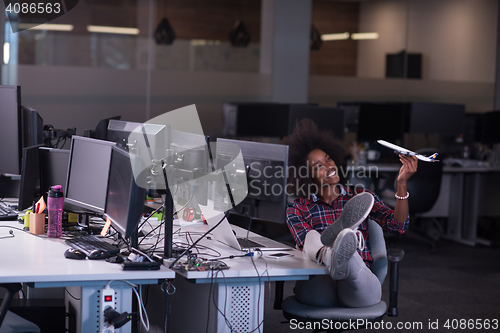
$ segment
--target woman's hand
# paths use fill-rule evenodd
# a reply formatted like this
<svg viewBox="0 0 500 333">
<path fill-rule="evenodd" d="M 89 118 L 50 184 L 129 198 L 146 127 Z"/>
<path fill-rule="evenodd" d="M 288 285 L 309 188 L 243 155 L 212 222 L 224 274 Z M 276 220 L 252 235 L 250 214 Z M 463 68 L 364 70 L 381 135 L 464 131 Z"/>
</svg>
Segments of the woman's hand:
<svg viewBox="0 0 500 333">
<path fill-rule="evenodd" d="M 403 164 L 400 169 L 399 174 L 397 180 L 398 184 L 406 184 L 406 183 L 411 176 L 417 171 L 418 160 L 416 156 L 399 155 L 401 163 Z"/>
</svg>

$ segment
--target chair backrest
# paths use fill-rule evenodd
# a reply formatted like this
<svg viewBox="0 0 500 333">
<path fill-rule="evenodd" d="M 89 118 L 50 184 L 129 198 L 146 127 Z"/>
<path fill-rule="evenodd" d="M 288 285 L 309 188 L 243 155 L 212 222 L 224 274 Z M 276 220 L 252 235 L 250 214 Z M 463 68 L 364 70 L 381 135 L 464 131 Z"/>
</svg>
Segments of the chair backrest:
<svg viewBox="0 0 500 333">
<path fill-rule="evenodd" d="M 410 211 L 410 215 L 414 215 L 416 213 L 423 213 L 431 210 L 436 202 L 439 195 L 443 170 L 443 162 L 426 162 L 418 161 L 418 171 L 408 180 L 407 185 L 408 191 L 410 194 L 410 205 L 409 203 Z M 419 153 L 429 155 L 435 152 L 435 150 L 426 149 L 417 151 Z"/>
<path fill-rule="evenodd" d="M 7 311 L 11 301 L 16 293 L 21 289 L 21 284 L 19 283 L 7 283 L 3 284 L 0 284 L 0 288 L 5 289 L 6 293 L 0 306 L 0 327 L 7 313 Z"/>
<path fill-rule="evenodd" d="M 372 270 L 382 284 L 385 279 L 387 275 L 388 265 L 386 244 L 381 226 L 374 221 L 370 219 L 368 221 L 368 227 L 370 246 L 371 252 L 373 259 L 373 266 Z"/>
</svg>

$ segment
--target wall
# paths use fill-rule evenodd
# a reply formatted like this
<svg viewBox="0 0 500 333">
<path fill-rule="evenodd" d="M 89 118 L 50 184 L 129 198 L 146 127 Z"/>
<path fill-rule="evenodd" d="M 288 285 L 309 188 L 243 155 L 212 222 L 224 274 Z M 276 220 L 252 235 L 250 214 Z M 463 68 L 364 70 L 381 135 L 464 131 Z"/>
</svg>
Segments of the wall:
<svg viewBox="0 0 500 333">
<path fill-rule="evenodd" d="M 498 9 L 498 0 L 409 0 L 407 1 L 370 1 L 361 3 L 359 32 L 379 32 L 380 38 L 376 40 L 359 42 L 358 57 L 358 77 L 381 78 L 385 77 L 385 53 L 396 53 L 405 48 L 410 52 L 423 53 L 423 80 L 482 82 L 493 83 L 495 70 Z"/>
<path fill-rule="evenodd" d="M 359 42 L 349 39 L 347 40 L 331 41 L 324 41 L 319 50 L 311 50 L 310 55 L 310 75 L 319 75 L 356 76 L 357 48 Z M 350 32 L 358 32 L 359 16 L 359 3 L 338 2 L 321 0 L 314 0 L 312 10 L 312 23 L 318 30 L 320 34 L 326 34 Z"/>
</svg>

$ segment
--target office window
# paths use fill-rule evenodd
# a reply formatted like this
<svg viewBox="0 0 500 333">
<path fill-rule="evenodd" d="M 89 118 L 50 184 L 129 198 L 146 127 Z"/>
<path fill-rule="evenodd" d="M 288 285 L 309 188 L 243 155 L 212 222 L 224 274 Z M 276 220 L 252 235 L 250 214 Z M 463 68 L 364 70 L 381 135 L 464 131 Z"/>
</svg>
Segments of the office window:
<svg viewBox="0 0 500 333">
<path fill-rule="evenodd" d="M 352 76 L 362 78 L 405 78 L 440 81 L 483 82 L 494 82 L 498 12 L 498 2 L 494 0 L 468 0 L 464 1 L 452 0 L 410 0 L 406 1 L 392 0 L 354 0 L 350 1 L 338 0 L 313 0 L 312 23 L 322 38 L 322 46 L 317 50 L 311 50 L 310 69 L 312 75 Z"/>
<path fill-rule="evenodd" d="M 152 69 L 165 70 L 238 72 L 258 72 L 260 51 L 260 1 L 187 0 L 154 1 L 146 0 L 80 0 L 77 6 L 66 14 L 49 23 L 72 26 L 70 31 L 39 30 L 31 29 L 19 32 L 19 65 L 96 67 L 119 69 L 137 69 L 146 68 L 151 60 Z M 159 25 L 163 18 L 167 18 L 175 34 L 175 39 L 171 45 L 150 43 L 150 38 Z M 250 36 L 250 43 L 245 47 L 232 47 L 228 36 L 238 20 L 243 23 Z M 127 28 L 129 30 L 108 33 L 96 32 L 89 27 Z"/>
</svg>

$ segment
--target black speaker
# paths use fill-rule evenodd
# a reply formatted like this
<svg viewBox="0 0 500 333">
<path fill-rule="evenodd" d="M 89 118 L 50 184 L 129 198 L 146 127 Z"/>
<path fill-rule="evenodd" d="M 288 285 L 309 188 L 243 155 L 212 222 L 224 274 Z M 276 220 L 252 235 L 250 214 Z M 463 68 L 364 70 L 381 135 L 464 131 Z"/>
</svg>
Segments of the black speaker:
<svg viewBox="0 0 500 333">
<path fill-rule="evenodd" d="M 406 76 L 408 78 L 421 79 L 422 61 L 422 54 L 414 53 L 408 53 L 405 51 L 401 51 L 400 53 L 394 54 L 386 54 L 386 78 L 401 78 L 405 77 L 405 57 L 407 57 Z"/>
</svg>

